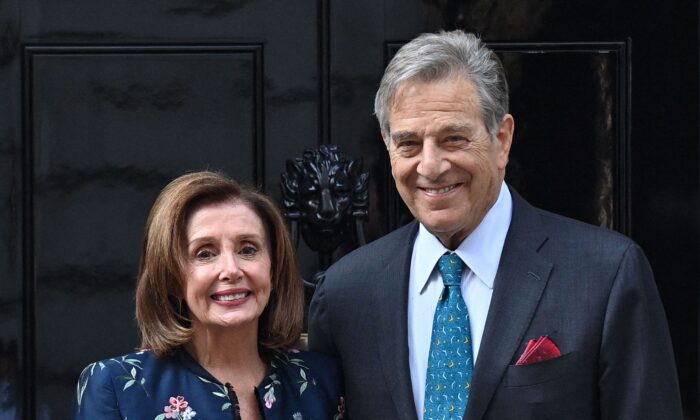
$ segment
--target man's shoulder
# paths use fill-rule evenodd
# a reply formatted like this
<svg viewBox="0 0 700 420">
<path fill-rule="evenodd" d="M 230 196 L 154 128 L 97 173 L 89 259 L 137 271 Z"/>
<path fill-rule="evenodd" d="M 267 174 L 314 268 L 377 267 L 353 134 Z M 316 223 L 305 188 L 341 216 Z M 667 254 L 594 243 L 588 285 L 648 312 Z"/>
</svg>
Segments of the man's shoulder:
<svg viewBox="0 0 700 420">
<path fill-rule="evenodd" d="M 583 240 L 592 241 L 597 244 L 603 243 L 612 246 L 625 248 L 634 243 L 633 240 L 623 234 L 609 228 L 592 224 L 559 214 L 551 212 L 541 209 L 537 209 L 544 226 L 545 226 L 550 237 L 557 238 L 581 241 Z"/>
<path fill-rule="evenodd" d="M 414 221 L 352 251 L 341 258 L 328 269 L 327 273 L 341 272 L 363 270 L 372 271 L 385 265 L 387 258 L 392 258 L 407 251 L 407 247 L 411 247 L 417 230 L 418 223 Z"/>
<path fill-rule="evenodd" d="M 549 242 L 556 242 L 560 241 L 567 242 L 575 241 L 580 246 L 593 245 L 598 246 L 602 244 L 613 247 L 627 248 L 634 243 L 630 238 L 618 232 L 608 228 L 581 221 L 570 217 L 533 206 L 511 189 L 513 197 L 513 219 L 511 223 L 511 233 L 517 237 L 526 235 L 534 229 L 547 237 Z"/>
<path fill-rule="evenodd" d="M 555 213 L 541 209 L 535 209 L 546 240 L 540 249 L 540 253 L 555 258 L 562 258 L 573 263 L 576 261 L 587 264 L 595 262 L 602 267 L 610 265 L 617 266 L 631 248 L 636 253 L 643 255 L 641 248 L 630 238 L 614 230 L 604 227 L 598 226 Z"/>
</svg>

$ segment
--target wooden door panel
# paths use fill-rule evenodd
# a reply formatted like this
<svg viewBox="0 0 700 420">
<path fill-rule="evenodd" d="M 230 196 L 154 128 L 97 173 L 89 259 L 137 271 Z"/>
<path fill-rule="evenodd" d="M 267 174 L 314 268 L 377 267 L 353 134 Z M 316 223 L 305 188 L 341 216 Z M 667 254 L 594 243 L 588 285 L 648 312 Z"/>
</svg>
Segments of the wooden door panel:
<svg viewBox="0 0 700 420">
<path fill-rule="evenodd" d="M 516 128 L 506 179 L 534 205 L 586 222 L 627 233 L 629 224 L 628 197 L 629 178 L 626 171 L 629 153 L 626 120 L 629 111 L 627 97 L 629 78 L 625 42 L 602 44 L 570 43 L 554 43 L 545 45 L 521 44 L 492 44 L 505 65 L 511 92 L 511 113 L 515 116 Z"/>
<path fill-rule="evenodd" d="M 32 152 L 32 181 L 31 238 L 26 238 L 33 253 L 33 300 L 27 309 L 34 312 L 35 401 L 38 415 L 47 410 L 56 418 L 68 418 L 66 402 L 72 399 L 76 374 L 86 362 L 131 351 L 138 342 L 133 316 L 133 296 L 141 236 L 148 210 L 163 185 L 184 172 L 205 168 L 224 170 L 240 180 L 255 183 L 262 174 L 262 128 L 259 124 L 261 98 L 260 45 L 203 48 L 170 47 L 164 50 L 149 48 L 28 48 L 26 63 L 30 109 L 27 120 Z"/>
<path fill-rule="evenodd" d="M 454 28 L 477 32 L 501 54 L 510 79 L 516 135 L 508 178 L 536 205 L 631 234 L 645 249 L 654 268 L 671 327 L 687 415 L 697 419 L 698 381 L 698 322 L 700 146 L 698 139 L 698 3 L 673 0 L 650 8 L 629 8 L 628 1 L 544 2 L 538 0 L 474 1 L 445 0 L 321 1 L 246 0 L 90 1 L 8 0 L 0 4 L 0 251 L 0 378 L 0 419 L 65 418 L 79 369 L 90 361 L 132 349 L 138 339 L 133 321 L 133 292 L 142 228 L 153 199 L 166 182 L 185 171 L 211 167 L 259 185 L 279 203 L 279 181 L 287 160 L 321 144 L 336 144 L 351 157 L 362 158 L 370 176 L 370 211 L 365 233 L 368 241 L 379 237 L 410 217 L 395 193 L 386 154 L 372 111 L 373 98 L 386 62 L 396 47 L 419 33 Z M 321 268 L 319 257 L 302 243 L 298 255 L 306 277 Z"/>
<path fill-rule="evenodd" d="M 66 418 L 78 372 L 87 362 L 132 350 L 139 342 L 133 319 L 133 294 L 142 231 L 148 210 L 161 187 L 183 172 L 205 169 L 220 170 L 238 179 L 261 187 L 271 184 L 270 194 L 279 196 L 278 182 L 285 158 L 317 143 L 319 127 L 314 116 L 318 111 L 318 73 L 316 51 L 316 3 L 293 4 L 274 1 L 242 2 L 171 2 L 134 5 L 127 2 L 84 2 L 62 3 L 36 1 L 23 3 L 23 77 L 14 81 L 24 80 L 24 157 L 17 162 L 25 174 L 23 247 L 26 254 L 22 276 L 26 332 L 20 353 L 25 359 L 23 382 L 15 382 L 11 408 L 19 418 Z M 18 359 L 12 341 L 2 353 Z M 24 415 L 19 409 L 24 398 Z"/>
</svg>

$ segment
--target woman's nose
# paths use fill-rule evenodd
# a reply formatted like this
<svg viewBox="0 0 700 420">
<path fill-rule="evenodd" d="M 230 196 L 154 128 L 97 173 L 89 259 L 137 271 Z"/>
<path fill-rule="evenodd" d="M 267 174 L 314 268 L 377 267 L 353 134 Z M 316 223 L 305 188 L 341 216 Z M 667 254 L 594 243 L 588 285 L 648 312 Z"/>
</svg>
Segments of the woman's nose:
<svg viewBox="0 0 700 420">
<path fill-rule="evenodd" d="M 227 253 L 229 252 L 220 254 L 220 260 L 219 280 L 226 280 L 230 281 L 234 280 L 238 277 L 240 272 L 237 259 L 235 253 Z"/>
</svg>

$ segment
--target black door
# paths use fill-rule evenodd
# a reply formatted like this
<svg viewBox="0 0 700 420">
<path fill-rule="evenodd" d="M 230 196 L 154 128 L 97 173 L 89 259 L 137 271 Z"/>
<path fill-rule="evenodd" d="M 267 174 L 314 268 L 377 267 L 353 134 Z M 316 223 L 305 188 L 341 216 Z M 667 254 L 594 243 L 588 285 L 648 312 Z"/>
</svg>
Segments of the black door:
<svg viewBox="0 0 700 420">
<path fill-rule="evenodd" d="M 394 0 L 374 1 L 172 0 L 160 2 L 7 0 L 0 7 L 0 274 L 0 419 L 65 419 L 80 368 L 92 361 L 132 350 L 139 343 L 133 318 L 133 294 L 142 227 L 155 195 L 171 179 L 189 170 L 214 169 L 259 186 L 280 201 L 279 180 L 287 159 L 300 156 L 304 149 L 324 144 L 338 144 L 348 155 L 362 159 L 370 175 L 370 214 L 364 230 L 369 241 L 404 223 L 408 215 L 395 194 L 384 147 L 372 114 L 373 95 L 387 61 L 400 45 L 421 32 L 458 28 L 479 33 L 501 56 L 508 72 L 516 133 L 507 179 L 534 204 L 631 235 L 643 247 L 652 263 L 671 327 L 687 417 L 698 418 L 698 312 L 700 268 L 700 153 L 698 129 L 698 2 L 673 0 L 648 7 L 626 1 L 508 1 Z M 302 243 L 299 252 L 306 278 L 321 268 L 324 262 Z"/>
</svg>

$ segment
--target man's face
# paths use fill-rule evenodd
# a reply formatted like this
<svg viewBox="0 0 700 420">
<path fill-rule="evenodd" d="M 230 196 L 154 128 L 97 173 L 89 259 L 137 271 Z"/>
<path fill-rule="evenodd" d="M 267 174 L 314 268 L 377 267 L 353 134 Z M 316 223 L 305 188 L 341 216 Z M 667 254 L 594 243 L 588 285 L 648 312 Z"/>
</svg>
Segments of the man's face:
<svg viewBox="0 0 700 420">
<path fill-rule="evenodd" d="M 390 133 L 384 135 L 387 142 L 393 175 L 399 193 L 413 215 L 449 249 L 453 249 L 478 226 L 487 212 L 497 199 L 505 172 L 514 127 L 513 118 L 508 113 L 504 118 L 495 137 L 491 136 L 482 118 L 477 92 L 472 83 L 461 76 L 434 82 L 408 81 L 400 87 L 389 113 Z"/>
</svg>

